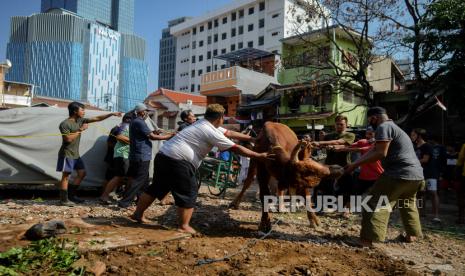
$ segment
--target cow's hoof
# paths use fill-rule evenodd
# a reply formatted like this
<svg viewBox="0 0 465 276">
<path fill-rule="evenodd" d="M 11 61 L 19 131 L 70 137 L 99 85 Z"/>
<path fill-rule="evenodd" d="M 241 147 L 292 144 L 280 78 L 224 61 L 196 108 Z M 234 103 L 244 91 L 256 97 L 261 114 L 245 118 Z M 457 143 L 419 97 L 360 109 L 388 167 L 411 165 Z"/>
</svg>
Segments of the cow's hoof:
<svg viewBox="0 0 465 276">
<path fill-rule="evenodd" d="M 264 222 L 262 221 L 259 226 L 259 229 L 258 230 L 262 232 L 267 233 L 271 231 L 272 227 L 271 223 L 270 221 Z"/>
<path fill-rule="evenodd" d="M 314 222 L 316 221 L 311 221 L 309 224 L 310 228 L 319 228 L 320 224 L 320 222 L 318 221 Z"/>
</svg>

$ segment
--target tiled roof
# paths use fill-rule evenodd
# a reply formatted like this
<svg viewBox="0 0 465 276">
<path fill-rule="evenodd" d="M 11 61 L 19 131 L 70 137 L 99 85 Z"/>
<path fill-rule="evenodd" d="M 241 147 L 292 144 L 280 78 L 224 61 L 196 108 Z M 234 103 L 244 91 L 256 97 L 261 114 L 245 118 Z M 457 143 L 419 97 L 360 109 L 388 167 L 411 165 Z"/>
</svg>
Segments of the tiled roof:
<svg viewBox="0 0 465 276">
<path fill-rule="evenodd" d="M 181 103 L 186 104 L 188 100 L 192 100 L 192 105 L 203 106 L 207 106 L 207 101 L 206 97 L 201 95 L 176 91 L 171 90 L 163 88 L 159 88 L 158 90 L 150 94 L 148 97 L 163 95 L 172 101 L 177 104 Z"/>
<path fill-rule="evenodd" d="M 151 107 L 157 109 L 163 109 L 167 110 L 168 108 L 160 102 L 158 101 L 148 100 L 150 101 L 146 101 L 146 104 Z"/>
</svg>

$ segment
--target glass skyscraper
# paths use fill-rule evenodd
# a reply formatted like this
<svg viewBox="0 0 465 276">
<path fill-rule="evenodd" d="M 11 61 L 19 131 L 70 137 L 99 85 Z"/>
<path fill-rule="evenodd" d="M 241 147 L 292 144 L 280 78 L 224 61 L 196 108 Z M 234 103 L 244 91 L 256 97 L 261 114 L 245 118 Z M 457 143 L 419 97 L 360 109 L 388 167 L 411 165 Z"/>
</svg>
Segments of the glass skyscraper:
<svg viewBox="0 0 465 276">
<path fill-rule="evenodd" d="M 36 85 L 36 94 L 51 97 L 84 101 L 107 110 L 127 111 L 133 107 L 135 103 L 143 100 L 147 94 L 147 76 L 148 67 L 145 61 L 145 40 L 133 34 L 133 8 L 134 0 L 54 0 L 42 0 L 42 9 L 48 12 L 33 15 L 12 17 L 10 39 L 7 48 L 7 58 L 11 60 L 14 65 L 6 76 L 6 80 L 32 83 Z M 122 7 L 129 3 L 129 7 Z"/>
<path fill-rule="evenodd" d="M 41 0 L 41 12 L 44 13 L 51 9 L 56 8 L 64 9 L 75 13 L 80 16 L 93 21 L 97 21 L 101 23 L 109 26 L 113 29 L 120 32 L 129 34 L 133 34 L 134 18 L 134 0 Z"/>
</svg>

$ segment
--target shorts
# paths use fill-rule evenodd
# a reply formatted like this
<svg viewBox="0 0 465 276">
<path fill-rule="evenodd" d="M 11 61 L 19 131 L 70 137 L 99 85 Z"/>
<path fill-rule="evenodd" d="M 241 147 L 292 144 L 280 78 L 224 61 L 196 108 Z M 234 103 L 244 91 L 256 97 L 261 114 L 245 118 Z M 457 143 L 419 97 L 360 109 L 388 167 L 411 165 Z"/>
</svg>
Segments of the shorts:
<svg viewBox="0 0 465 276">
<path fill-rule="evenodd" d="M 56 171 L 59 172 L 72 173 L 75 169 L 76 171 L 81 170 L 85 170 L 85 166 L 84 163 L 81 158 L 74 159 L 62 156 L 58 156 Z"/>
<path fill-rule="evenodd" d="M 114 176 L 123 177 L 127 176 L 128 174 L 129 164 L 129 160 L 125 158 L 121 157 L 117 157 L 115 158 L 114 159 L 113 166 Z"/>
<path fill-rule="evenodd" d="M 170 192 L 172 193 L 176 206 L 183 208 L 194 208 L 198 192 L 198 187 L 196 182 L 195 169 L 193 165 L 184 160 L 179 160 L 171 158 L 160 152 L 158 152 L 154 160 L 154 171 L 152 184 L 147 188 L 146 193 L 160 200 L 162 199 Z"/>
<path fill-rule="evenodd" d="M 426 185 L 426 191 L 437 191 L 437 186 L 438 180 L 434 178 L 428 178 L 430 179 L 425 179 Z"/>
</svg>

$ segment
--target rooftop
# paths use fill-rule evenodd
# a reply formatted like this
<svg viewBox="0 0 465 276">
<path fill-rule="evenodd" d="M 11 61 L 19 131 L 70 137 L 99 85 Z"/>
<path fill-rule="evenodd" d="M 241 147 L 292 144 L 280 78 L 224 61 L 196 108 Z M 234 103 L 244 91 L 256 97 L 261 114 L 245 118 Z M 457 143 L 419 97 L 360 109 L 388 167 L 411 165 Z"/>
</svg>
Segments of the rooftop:
<svg viewBox="0 0 465 276">
<path fill-rule="evenodd" d="M 269 57 L 274 55 L 273 53 L 253 48 L 245 48 L 217 56 L 214 58 L 227 61 L 231 63 L 238 63 L 243 61 L 260 59 L 261 58 Z"/>
<path fill-rule="evenodd" d="M 207 105 L 207 101 L 206 97 L 198 94 L 188 93 L 176 91 L 171 90 L 163 88 L 159 88 L 159 89 L 152 93 L 148 95 L 147 99 L 151 97 L 162 95 L 166 97 L 174 103 L 177 104 L 186 104 L 188 100 L 191 100 L 193 105 L 201 106 L 205 106 Z"/>
</svg>

